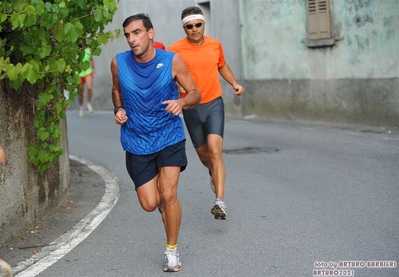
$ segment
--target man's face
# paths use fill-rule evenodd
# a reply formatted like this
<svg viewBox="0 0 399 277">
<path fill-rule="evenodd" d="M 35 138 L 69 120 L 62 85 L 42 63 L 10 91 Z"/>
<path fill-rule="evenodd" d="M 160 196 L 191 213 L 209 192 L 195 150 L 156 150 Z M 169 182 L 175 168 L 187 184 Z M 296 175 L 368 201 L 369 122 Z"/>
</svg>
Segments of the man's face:
<svg viewBox="0 0 399 277">
<path fill-rule="evenodd" d="M 183 27 L 184 30 L 189 40 L 193 42 L 198 43 L 202 41 L 204 33 L 205 27 L 205 22 L 199 19 L 193 19 L 195 20 L 188 21 Z"/>
<path fill-rule="evenodd" d="M 147 32 L 143 24 L 142 20 L 133 20 L 129 25 L 124 28 L 124 34 L 125 38 L 131 49 L 134 53 L 134 55 L 140 57 L 146 53 L 148 49 L 150 42 L 150 41 L 153 37 L 153 29 L 148 30 Z"/>
</svg>

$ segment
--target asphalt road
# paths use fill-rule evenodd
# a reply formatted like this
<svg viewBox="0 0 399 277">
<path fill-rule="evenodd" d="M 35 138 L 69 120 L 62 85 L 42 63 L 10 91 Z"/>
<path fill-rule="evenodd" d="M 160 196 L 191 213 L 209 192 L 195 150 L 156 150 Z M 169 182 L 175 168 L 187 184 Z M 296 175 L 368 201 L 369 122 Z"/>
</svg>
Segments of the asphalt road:
<svg viewBox="0 0 399 277">
<path fill-rule="evenodd" d="M 189 166 L 180 178 L 179 197 L 183 207 L 183 218 L 179 240 L 179 250 L 183 264 L 183 270 L 173 275 L 180 276 L 273 276 L 279 277 L 316 276 L 377 276 L 384 277 L 399 276 L 397 264 L 399 260 L 399 131 L 386 128 L 353 127 L 349 126 L 334 127 L 318 124 L 232 119 L 226 119 L 224 157 L 227 169 L 227 181 L 225 198 L 228 209 L 227 221 L 216 221 L 210 213 L 214 197 L 209 187 L 207 170 L 201 165 L 188 138 L 187 147 Z M 117 177 L 120 188 L 119 200 L 106 217 L 91 234 L 56 262 L 36 276 L 44 277 L 83 276 L 165 276 L 170 274 L 162 272 L 165 237 L 159 212 L 148 213 L 142 210 L 137 200 L 133 185 L 125 169 L 124 156 L 119 140 L 119 127 L 114 124 L 112 112 L 96 112 L 79 119 L 76 111 L 68 111 L 69 154 L 90 160 L 107 168 Z"/>
</svg>

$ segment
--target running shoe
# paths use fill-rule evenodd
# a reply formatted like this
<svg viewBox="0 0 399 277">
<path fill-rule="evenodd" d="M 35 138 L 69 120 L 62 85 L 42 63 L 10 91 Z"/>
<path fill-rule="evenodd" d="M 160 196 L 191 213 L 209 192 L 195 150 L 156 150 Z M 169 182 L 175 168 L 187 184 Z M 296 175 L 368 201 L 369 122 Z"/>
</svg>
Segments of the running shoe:
<svg viewBox="0 0 399 277">
<path fill-rule="evenodd" d="M 219 198 L 218 197 L 215 201 L 214 205 L 211 210 L 211 212 L 214 216 L 215 219 L 220 220 L 225 220 L 227 215 L 227 208 L 223 200 Z"/>
<path fill-rule="evenodd" d="M 209 183 L 211 188 L 214 193 L 216 193 L 215 187 L 212 176 L 210 176 L 210 178 Z"/>
<path fill-rule="evenodd" d="M 179 253 L 178 253 L 177 249 L 168 249 L 164 252 L 165 258 L 165 264 L 163 270 L 163 271 L 168 272 L 176 272 L 181 270 L 182 268 L 182 264 L 179 257 Z"/>
<path fill-rule="evenodd" d="M 89 112 L 92 113 L 94 112 L 94 110 L 91 104 L 89 103 L 88 102 L 87 107 Z"/>
<path fill-rule="evenodd" d="M 84 112 L 82 108 L 80 108 L 79 113 L 79 117 L 82 118 L 84 117 Z"/>
</svg>

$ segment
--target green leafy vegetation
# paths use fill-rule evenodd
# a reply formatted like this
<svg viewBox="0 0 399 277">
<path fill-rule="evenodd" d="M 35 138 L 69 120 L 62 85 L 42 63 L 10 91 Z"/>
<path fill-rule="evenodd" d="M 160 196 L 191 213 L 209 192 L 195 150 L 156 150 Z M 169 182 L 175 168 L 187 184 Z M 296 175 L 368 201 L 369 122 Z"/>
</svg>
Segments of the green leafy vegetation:
<svg viewBox="0 0 399 277">
<path fill-rule="evenodd" d="M 31 163 L 38 167 L 40 173 L 45 172 L 51 164 L 56 162 L 63 153 L 60 143 L 62 132 L 59 121 L 66 116 L 66 108 L 77 93 L 80 79 L 76 73 L 89 67 L 89 62 L 82 62 L 85 47 L 91 48 L 93 55 L 100 55 L 101 47 L 120 35 L 118 31 L 113 32 L 105 30 L 106 24 L 110 22 L 117 9 L 116 0 L 15 0 L 0 0 L 0 80 L 6 81 L 15 93 L 28 93 L 29 87 L 36 87 L 39 92 L 34 95 L 36 107 L 34 125 L 37 131 L 36 141 L 30 144 L 28 150 Z M 64 90 L 70 91 L 70 100 L 64 98 Z"/>
</svg>

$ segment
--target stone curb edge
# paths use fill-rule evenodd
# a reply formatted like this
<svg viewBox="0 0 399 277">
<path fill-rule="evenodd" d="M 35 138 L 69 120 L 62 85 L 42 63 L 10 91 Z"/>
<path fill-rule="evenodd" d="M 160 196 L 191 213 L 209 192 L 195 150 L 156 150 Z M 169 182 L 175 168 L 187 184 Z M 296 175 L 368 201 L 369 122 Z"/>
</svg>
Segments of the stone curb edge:
<svg viewBox="0 0 399 277">
<path fill-rule="evenodd" d="M 99 204 L 84 218 L 80 221 L 69 231 L 55 240 L 48 246 L 43 248 L 39 253 L 34 255 L 28 259 L 19 263 L 16 267 L 13 268 L 15 277 L 34 277 L 59 260 L 85 239 L 105 218 L 115 205 L 117 202 L 120 194 L 119 183 L 116 176 L 107 169 L 84 158 L 72 155 L 68 157 L 87 166 L 101 176 L 105 182 L 105 192 Z"/>
</svg>

